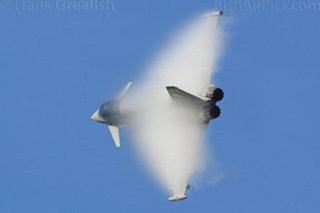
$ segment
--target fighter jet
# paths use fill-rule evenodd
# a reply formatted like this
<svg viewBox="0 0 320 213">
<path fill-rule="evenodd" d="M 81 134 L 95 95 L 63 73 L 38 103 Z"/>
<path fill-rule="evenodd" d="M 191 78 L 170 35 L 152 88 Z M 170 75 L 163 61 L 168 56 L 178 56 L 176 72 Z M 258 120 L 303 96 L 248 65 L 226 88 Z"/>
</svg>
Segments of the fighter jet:
<svg viewBox="0 0 320 213">
<path fill-rule="evenodd" d="M 202 93 L 200 97 L 191 94 L 177 87 L 173 86 L 167 86 L 166 89 L 171 98 L 174 102 L 192 107 L 195 113 L 199 118 L 203 127 L 207 127 L 210 121 L 210 120 L 218 118 L 220 116 L 221 112 L 220 108 L 215 104 L 222 100 L 224 96 L 223 90 L 219 88 L 214 85 L 211 85 Z M 91 117 L 91 119 L 97 122 L 107 124 L 110 132 L 115 143 L 116 147 L 120 147 L 119 127 L 126 125 L 127 117 L 131 116 L 126 113 L 122 112 L 120 105 L 122 97 L 127 93 L 133 83 L 129 82 L 123 90 L 117 99 L 112 100 L 104 102 L 100 107 Z"/>
<path fill-rule="evenodd" d="M 214 85 L 210 85 L 205 88 L 202 93 L 198 94 L 191 94 L 186 90 L 175 85 L 168 85 L 162 89 L 167 89 L 168 95 L 174 103 L 181 104 L 184 106 L 187 106 L 193 109 L 194 115 L 198 116 L 200 122 L 203 127 L 207 127 L 210 121 L 219 117 L 221 113 L 221 111 L 217 103 L 223 99 L 224 95 L 223 90 L 219 88 Z M 120 107 L 122 100 L 131 87 L 132 83 L 130 81 L 116 99 L 107 101 L 102 104 L 99 109 L 98 108 L 90 118 L 95 121 L 100 123 L 107 124 L 109 130 L 116 146 L 116 147 L 120 147 L 119 127 L 126 126 L 128 119 L 134 111 L 129 112 L 124 112 Z M 183 191 L 181 194 L 169 197 L 169 201 L 177 201 L 182 200 L 187 198 Z M 203 18 L 209 18 L 212 16 L 218 16 L 224 13 L 221 11 L 215 11 L 203 15 Z M 188 185 L 186 180 L 186 190 L 190 188 L 189 183 Z"/>
</svg>

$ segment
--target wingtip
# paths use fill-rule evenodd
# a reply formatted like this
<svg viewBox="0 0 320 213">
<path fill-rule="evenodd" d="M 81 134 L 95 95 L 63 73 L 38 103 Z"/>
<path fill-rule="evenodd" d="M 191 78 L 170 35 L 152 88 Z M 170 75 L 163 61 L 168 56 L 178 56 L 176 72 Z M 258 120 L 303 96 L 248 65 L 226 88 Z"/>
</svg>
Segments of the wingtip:
<svg viewBox="0 0 320 213">
<path fill-rule="evenodd" d="M 186 199 L 188 197 L 186 195 L 183 195 L 179 196 L 173 196 L 168 198 L 168 200 L 173 202 L 174 201 L 178 201 Z"/>
<path fill-rule="evenodd" d="M 207 13 L 203 15 L 203 18 L 206 18 L 214 16 L 221 16 L 225 13 L 222 11 L 213 11 L 208 13 Z"/>
</svg>

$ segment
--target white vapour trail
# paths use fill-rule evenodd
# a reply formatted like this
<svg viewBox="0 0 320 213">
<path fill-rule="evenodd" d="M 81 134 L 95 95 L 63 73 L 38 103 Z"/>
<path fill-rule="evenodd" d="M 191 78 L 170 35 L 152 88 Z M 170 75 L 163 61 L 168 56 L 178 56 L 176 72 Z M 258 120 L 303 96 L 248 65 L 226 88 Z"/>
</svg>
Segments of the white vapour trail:
<svg viewBox="0 0 320 213">
<path fill-rule="evenodd" d="M 202 18 L 191 23 L 178 32 L 174 38 L 155 61 L 148 70 L 144 79 L 136 86 L 130 99 L 131 103 L 126 105 L 132 107 L 132 104 L 136 104 L 140 111 L 131 121 L 131 129 L 134 136 L 139 154 L 157 179 L 176 196 L 183 195 L 190 176 L 199 170 L 199 165 L 202 161 L 203 157 L 201 128 L 198 121 L 198 117 L 194 115 L 188 109 L 181 106 L 177 107 L 171 103 L 171 99 L 166 90 L 166 86 L 176 86 L 186 91 L 195 95 L 200 95 L 203 90 L 209 86 L 212 72 L 213 72 L 220 52 L 221 42 L 220 30 L 217 27 L 217 21 L 218 17 L 211 17 L 209 18 Z"/>
</svg>

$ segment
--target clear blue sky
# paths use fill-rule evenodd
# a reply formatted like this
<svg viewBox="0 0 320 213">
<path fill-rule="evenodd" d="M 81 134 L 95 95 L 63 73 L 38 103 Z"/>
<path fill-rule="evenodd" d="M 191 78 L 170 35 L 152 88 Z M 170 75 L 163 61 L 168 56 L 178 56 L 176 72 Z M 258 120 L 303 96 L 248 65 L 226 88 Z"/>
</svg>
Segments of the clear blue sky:
<svg viewBox="0 0 320 213">
<path fill-rule="evenodd" d="M 22 11 L 21 6 L 8 8 L 3 7 L 0 11 L 0 95 L 1 129 L 0 142 L 0 212 L 13 213 L 30 212 L 34 213 L 81 212 L 242 212 L 262 213 L 279 212 L 320 212 L 320 173 L 319 169 L 320 133 L 320 95 L 320 50 L 320 11 L 256 11 L 240 9 L 226 11 L 224 18 L 232 17 L 233 22 L 229 29 L 229 44 L 220 66 L 216 81 L 225 91 L 225 99 L 221 104 L 222 116 L 207 129 L 217 161 L 226 173 L 224 179 L 214 187 L 205 186 L 189 193 L 189 198 L 183 202 L 171 203 L 167 201 L 167 195 L 154 185 L 153 181 L 143 170 L 135 157 L 129 138 L 123 134 L 121 150 L 116 150 L 109 134 L 104 126 L 88 119 L 105 97 L 112 96 L 124 86 L 127 81 L 137 79 L 151 55 L 155 53 L 166 37 L 178 25 L 191 16 L 214 8 L 213 1 L 205 0 L 174 1 L 122 0 L 113 0 L 114 10 L 110 12 L 42 11 Z"/>
</svg>

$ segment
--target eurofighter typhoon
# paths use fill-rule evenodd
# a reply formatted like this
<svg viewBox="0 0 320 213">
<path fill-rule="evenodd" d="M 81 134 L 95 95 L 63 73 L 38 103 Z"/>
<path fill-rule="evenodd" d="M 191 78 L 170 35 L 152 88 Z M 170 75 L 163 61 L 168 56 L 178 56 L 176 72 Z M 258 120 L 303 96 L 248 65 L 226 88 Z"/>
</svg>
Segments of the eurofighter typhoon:
<svg viewBox="0 0 320 213">
<path fill-rule="evenodd" d="M 172 102 L 188 106 L 201 122 L 201 127 L 207 127 L 210 121 L 219 117 L 221 112 L 221 111 L 217 103 L 223 99 L 224 93 L 222 89 L 215 86 L 216 85 L 203 85 L 204 90 L 203 90 L 198 94 L 192 94 L 182 88 L 180 88 L 175 85 L 166 85 L 164 89 L 167 91 L 167 95 L 171 98 Z M 129 82 L 117 98 L 113 100 L 109 100 L 103 103 L 102 104 L 99 109 L 98 108 L 90 118 L 95 121 L 106 125 L 109 130 L 114 141 L 116 147 L 120 147 L 119 127 L 127 126 L 128 122 L 128 118 L 131 116 L 130 113 L 136 113 L 133 111 L 129 112 L 123 112 L 120 106 L 123 98 L 130 89 L 132 84 L 133 83 Z M 169 197 L 168 201 L 177 201 L 182 200 L 187 198 L 187 196 L 183 194 L 175 195 Z M 204 19 L 205 18 L 222 15 L 224 13 L 221 11 L 215 11 L 203 15 Z M 185 189 L 189 189 L 190 185 L 188 183 L 185 187 Z"/>
</svg>

